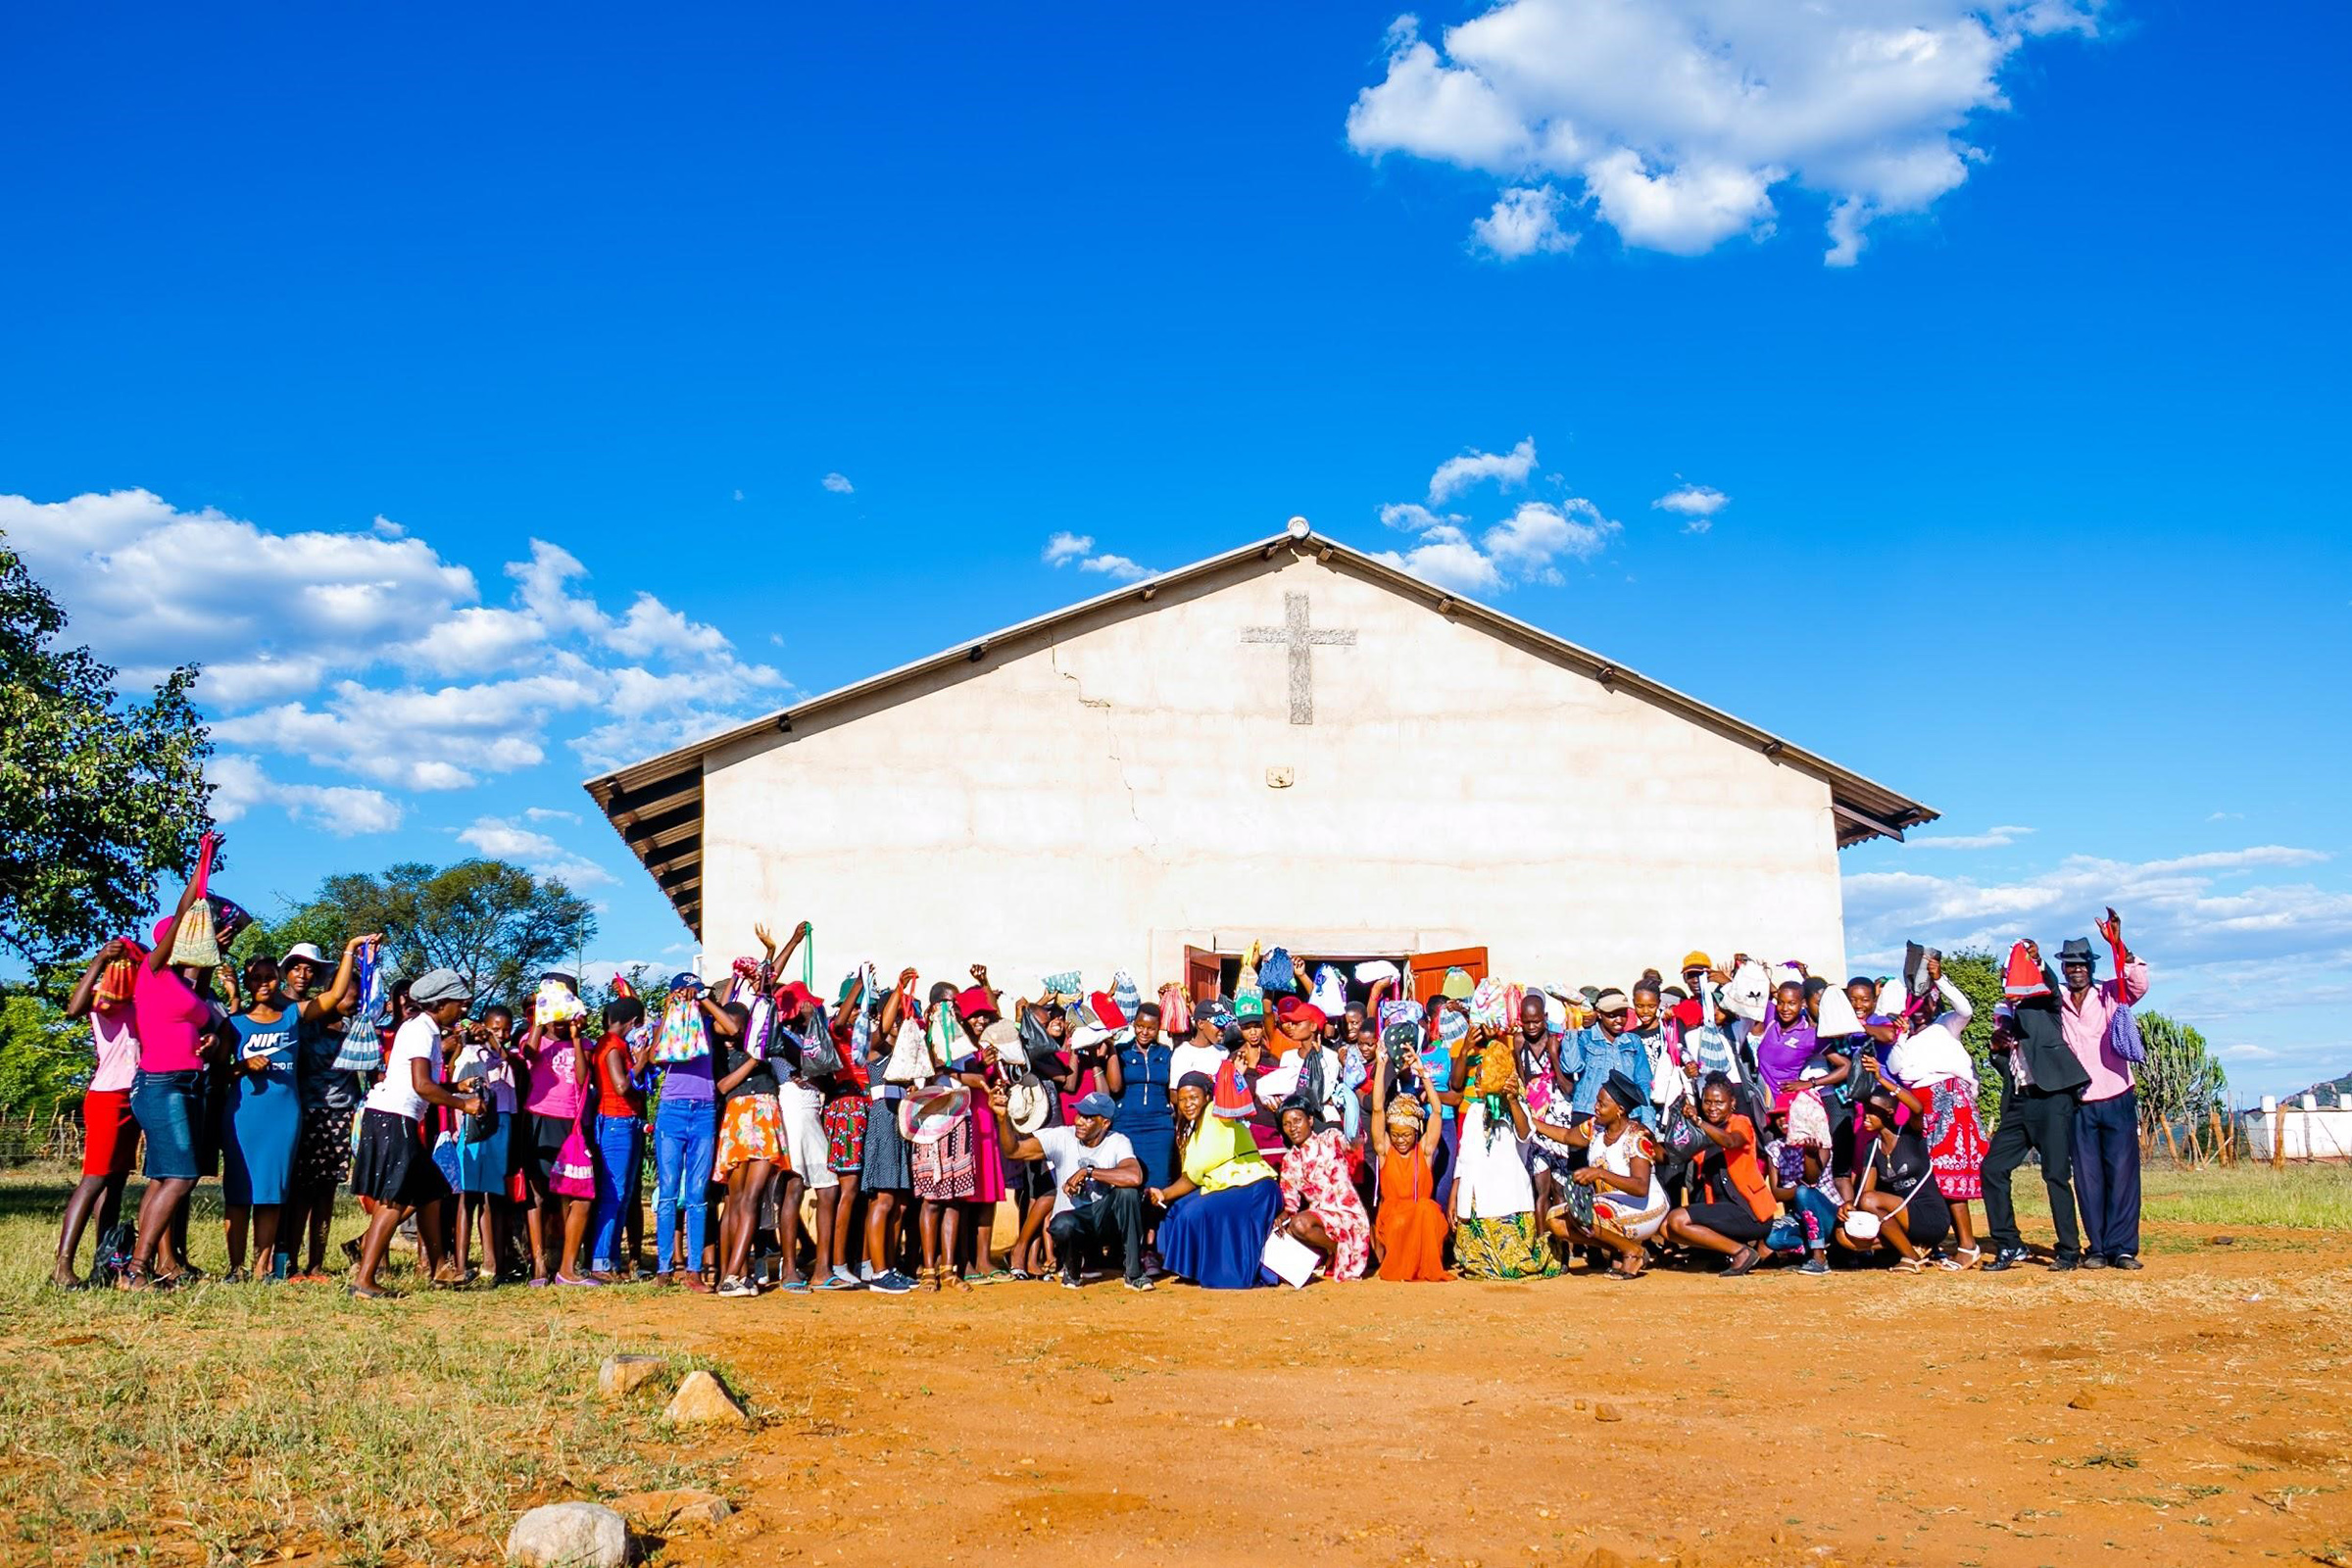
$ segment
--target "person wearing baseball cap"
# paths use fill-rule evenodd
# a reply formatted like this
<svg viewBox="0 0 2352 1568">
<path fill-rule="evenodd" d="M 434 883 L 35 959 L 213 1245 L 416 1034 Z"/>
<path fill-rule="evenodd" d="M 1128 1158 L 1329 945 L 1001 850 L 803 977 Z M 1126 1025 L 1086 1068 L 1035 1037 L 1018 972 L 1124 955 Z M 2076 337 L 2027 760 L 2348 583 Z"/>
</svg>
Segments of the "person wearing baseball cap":
<svg viewBox="0 0 2352 1568">
<path fill-rule="evenodd" d="M 1638 1103 L 1623 1106 L 1628 1115 L 1655 1132 L 1655 1111 L 1649 1101 L 1651 1074 L 1649 1060 L 1638 1038 L 1627 1033 L 1631 1010 L 1630 999 L 1622 989 L 1612 986 L 1597 990 L 1592 1000 L 1593 1022 L 1562 1037 L 1557 1070 L 1576 1084 L 1568 1105 L 1569 1125 L 1578 1125 L 1592 1117 L 1596 1097 L 1612 1072 L 1622 1072 L 1640 1091 Z"/>
<path fill-rule="evenodd" d="M 428 1105 L 478 1115 L 484 1107 L 480 1097 L 451 1093 L 439 1083 L 443 1033 L 466 1015 L 472 988 L 451 968 L 436 968 L 414 980 L 408 995 L 418 1010 L 397 1031 L 382 1078 L 364 1102 L 360 1140 L 351 1177 L 354 1194 L 376 1202 L 349 1287 L 355 1297 L 371 1299 L 388 1296 L 375 1279 L 395 1232 L 414 1213 L 429 1278 L 442 1264 L 440 1204 L 451 1189 L 418 1135 Z"/>
<path fill-rule="evenodd" d="M 1086 1267 L 1098 1250 L 1107 1252 L 1114 1243 L 1122 1256 L 1125 1288 L 1139 1292 L 1154 1288 L 1142 1267 L 1146 1225 L 1144 1200 L 1145 1170 L 1128 1136 L 1111 1130 L 1118 1102 L 1102 1091 L 1089 1092 L 1075 1102 L 1073 1125 L 1018 1134 L 1008 1113 L 1006 1086 L 996 1084 L 989 1091 L 999 1152 L 1005 1161 L 1044 1161 L 1051 1169 L 1055 1203 L 1048 1226 L 1065 1289 L 1081 1289 Z"/>
</svg>

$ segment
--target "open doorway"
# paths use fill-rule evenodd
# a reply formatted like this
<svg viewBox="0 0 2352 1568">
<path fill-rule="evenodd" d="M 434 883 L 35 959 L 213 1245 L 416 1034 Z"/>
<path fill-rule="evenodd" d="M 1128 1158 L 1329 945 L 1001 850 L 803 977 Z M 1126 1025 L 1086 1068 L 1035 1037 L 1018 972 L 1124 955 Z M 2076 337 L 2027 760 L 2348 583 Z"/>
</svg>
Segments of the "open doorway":
<svg viewBox="0 0 2352 1568">
<path fill-rule="evenodd" d="M 1395 965 L 1407 981 L 1403 996 L 1418 999 L 1436 995 L 1449 969 L 1461 967 L 1476 981 L 1487 977 L 1487 949 L 1479 947 L 1422 953 L 1368 952 L 1292 953 L 1293 961 L 1300 973 L 1310 978 L 1318 967 L 1327 963 L 1338 967 L 1346 981 L 1348 1001 L 1368 1004 L 1371 986 L 1354 978 L 1355 965 L 1379 958 Z M 1238 982 L 1243 955 L 1188 947 L 1185 951 L 1188 990 L 1196 1003 L 1220 995 L 1230 998 Z"/>
</svg>

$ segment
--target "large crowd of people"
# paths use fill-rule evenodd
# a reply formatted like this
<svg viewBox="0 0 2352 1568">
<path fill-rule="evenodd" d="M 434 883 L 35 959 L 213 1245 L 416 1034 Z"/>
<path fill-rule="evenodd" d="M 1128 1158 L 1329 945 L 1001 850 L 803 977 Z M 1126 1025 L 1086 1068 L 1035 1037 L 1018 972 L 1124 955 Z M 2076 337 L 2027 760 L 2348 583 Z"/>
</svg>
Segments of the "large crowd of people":
<svg viewBox="0 0 2352 1568">
<path fill-rule="evenodd" d="M 2068 940 L 2051 966 L 2031 941 L 2012 952 L 1990 1038 L 2001 1107 L 1989 1139 L 1965 1031 L 1974 1009 L 1933 951 L 1912 947 L 1901 973 L 1830 982 L 1795 964 L 1695 952 L 1626 986 L 1513 984 L 1461 970 L 1416 978 L 1391 962 L 1304 965 L 1279 948 L 1247 954 L 1227 994 L 1065 973 L 1009 1002 L 979 963 L 953 981 L 858 966 L 828 997 L 816 991 L 805 923 L 710 984 L 692 972 L 590 1009 L 573 975 L 550 970 L 517 1004 L 480 1006 L 465 977 L 442 967 L 394 982 L 379 966 L 380 935 L 356 935 L 334 958 L 305 943 L 230 969 L 194 887 L 142 944 L 120 938 L 92 956 L 69 1006 L 90 1020 L 98 1064 L 85 1099 L 86 1163 L 61 1228 L 55 1281 L 143 1291 L 195 1280 L 186 1234 L 192 1190 L 220 1178 L 229 1279 L 325 1280 L 338 1192 L 348 1183 L 367 1223 L 341 1246 L 350 1292 L 377 1298 L 388 1253 L 411 1244 L 433 1285 L 590 1287 L 642 1279 L 736 1298 L 806 1291 L 948 1292 L 1004 1280 L 1183 1282 L 1213 1289 L 1347 1280 L 1531 1279 L 1575 1272 L 1629 1282 L 1663 1262 L 1743 1276 L 1759 1268 L 2010 1269 L 2028 1258 L 2009 1186 L 2031 1151 L 2050 1198 L 2053 1268 L 2139 1266 L 2133 1004 L 2148 984 L 2112 909 L 2099 925 L 2114 961 L 2104 980 L 2090 940 Z M 146 1185 L 134 1219 L 118 1212 L 142 1140 Z M 76 1273 L 84 1233 L 97 1236 L 90 1277 Z"/>
</svg>

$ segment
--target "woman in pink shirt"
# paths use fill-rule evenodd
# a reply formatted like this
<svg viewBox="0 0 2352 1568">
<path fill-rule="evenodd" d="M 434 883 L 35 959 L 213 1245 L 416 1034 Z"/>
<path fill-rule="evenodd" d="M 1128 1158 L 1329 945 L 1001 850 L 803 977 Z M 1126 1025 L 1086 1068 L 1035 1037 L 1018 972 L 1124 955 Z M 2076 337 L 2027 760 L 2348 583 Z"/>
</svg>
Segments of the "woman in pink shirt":
<svg viewBox="0 0 2352 1568">
<path fill-rule="evenodd" d="M 130 1105 L 146 1143 L 144 1169 L 149 1182 L 138 1210 L 134 1255 L 118 1282 L 120 1288 L 135 1290 L 180 1278 L 189 1269 L 184 1253 L 173 1258 L 174 1268 L 160 1281 L 152 1273 L 160 1243 L 184 1223 L 188 1200 L 199 1174 L 197 1135 L 203 1114 L 208 1058 L 220 1055 L 224 1048 L 213 1037 L 220 1016 L 207 997 L 211 970 L 171 964 L 173 942 L 182 918 L 200 895 L 191 881 L 172 914 L 155 924 L 153 952 L 136 968 L 132 1004 L 140 1054 L 130 1092 Z"/>
<path fill-rule="evenodd" d="M 100 1239 L 94 1264 L 102 1259 L 108 1235 L 119 1221 L 122 1196 L 139 1133 L 130 1109 L 130 1090 L 139 1062 L 139 1041 L 130 998 L 120 995 L 99 996 L 102 980 L 113 965 L 137 965 L 148 956 L 135 945 L 120 938 L 109 941 L 92 958 L 73 990 L 65 1010 L 68 1018 L 89 1017 L 98 1063 L 82 1103 L 85 1145 L 81 1178 L 66 1207 L 52 1282 L 61 1290 L 82 1288 L 74 1266 L 82 1234 L 95 1211 Z"/>
</svg>

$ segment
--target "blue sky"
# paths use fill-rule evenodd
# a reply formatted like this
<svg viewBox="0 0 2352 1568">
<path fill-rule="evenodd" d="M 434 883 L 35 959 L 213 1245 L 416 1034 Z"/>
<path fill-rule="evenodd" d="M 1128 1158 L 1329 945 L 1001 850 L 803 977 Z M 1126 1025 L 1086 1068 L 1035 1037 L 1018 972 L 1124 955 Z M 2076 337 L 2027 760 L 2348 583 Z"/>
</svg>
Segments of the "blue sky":
<svg viewBox="0 0 2352 1568">
<path fill-rule="evenodd" d="M 1851 947 L 2079 932 L 2112 899 L 2159 968 L 2161 1004 L 2202 1024 L 2247 1090 L 2288 1088 L 2352 1067 L 2352 883 L 2341 812 L 2352 573 L 2342 496 L 2344 142 L 2328 72 L 2348 24 L 2319 6 L 2255 25 L 2211 6 L 1916 1 L 1792 8 L 1519 0 L 1490 9 L 1192 7 L 1180 15 L 915 7 L 831 17 L 771 8 L 13 13 L 0 26 L 0 295 L 11 302 L 0 399 L 0 523 L 75 614 L 75 632 L 128 669 L 204 660 L 241 894 L 298 896 L 328 871 L 488 849 L 571 874 L 606 906 L 603 956 L 664 959 L 685 936 L 577 788 L 598 767 L 1278 527 L 1297 513 L 1906 790 L 1947 813 L 1930 835 L 1845 855 Z"/>
</svg>

